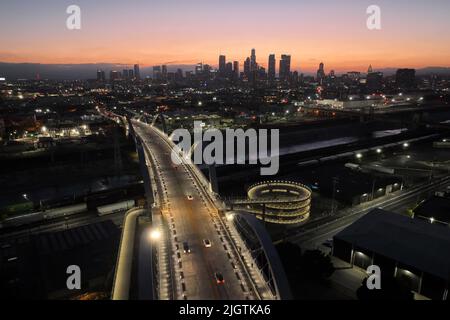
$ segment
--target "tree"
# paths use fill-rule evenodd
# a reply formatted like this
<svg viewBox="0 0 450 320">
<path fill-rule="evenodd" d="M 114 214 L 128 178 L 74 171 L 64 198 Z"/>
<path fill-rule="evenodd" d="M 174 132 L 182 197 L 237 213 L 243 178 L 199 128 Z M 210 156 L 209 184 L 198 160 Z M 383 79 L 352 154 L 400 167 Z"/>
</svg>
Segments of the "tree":
<svg viewBox="0 0 450 320">
<path fill-rule="evenodd" d="M 331 261 L 330 256 L 325 254 L 319 250 L 309 250 L 304 253 L 302 257 L 300 266 L 300 270 L 304 275 L 312 278 L 318 280 L 326 280 L 334 273 L 335 269 Z"/>
</svg>

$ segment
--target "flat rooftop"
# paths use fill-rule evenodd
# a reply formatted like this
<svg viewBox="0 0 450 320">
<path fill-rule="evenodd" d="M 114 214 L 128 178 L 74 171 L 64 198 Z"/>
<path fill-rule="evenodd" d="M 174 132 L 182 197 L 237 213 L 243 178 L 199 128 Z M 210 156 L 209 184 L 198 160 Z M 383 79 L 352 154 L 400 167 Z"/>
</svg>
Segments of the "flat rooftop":
<svg viewBox="0 0 450 320">
<path fill-rule="evenodd" d="M 379 209 L 375 209 L 336 235 L 335 238 L 352 244 L 362 249 L 365 249 L 384 256 L 398 262 L 420 270 L 448 281 L 450 280 L 450 228 L 444 225 L 432 224 L 428 221 L 411 218 Z"/>
</svg>

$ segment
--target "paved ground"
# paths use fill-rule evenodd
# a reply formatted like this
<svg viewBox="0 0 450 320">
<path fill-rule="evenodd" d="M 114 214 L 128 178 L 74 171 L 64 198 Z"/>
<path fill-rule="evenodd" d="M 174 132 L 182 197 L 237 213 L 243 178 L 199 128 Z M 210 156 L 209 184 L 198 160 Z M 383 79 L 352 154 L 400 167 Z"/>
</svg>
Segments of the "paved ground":
<svg viewBox="0 0 450 320">
<path fill-rule="evenodd" d="M 231 263 L 235 261 L 234 257 L 229 245 L 223 237 L 223 231 L 217 221 L 217 213 L 208 205 L 202 192 L 190 175 L 187 169 L 183 165 L 176 166 L 171 160 L 171 149 L 154 130 L 142 124 L 136 124 L 135 129 L 138 135 L 144 139 L 144 144 L 151 150 L 156 162 L 156 169 L 159 173 L 160 184 L 164 186 L 165 195 L 168 199 L 166 216 L 170 226 L 175 249 L 173 262 L 175 266 L 177 280 L 181 285 L 181 292 L 189 299 L 237 299 L 242 300 L 248 298 L 248 288 L 242 286 L 242 274 L 234 269 Z M 223 274 L 225 281 L 224 285 L 217 285 L 214 275 L 217 271 Z M 192 252 L 184 253 L 183 242 L 187 242 Z M 203 239 L 209 239 L 213 245 L 207 249 L 203 243 Z M 192 200 L 187 199 L 189 195 L 193 196 Z"/>
</svg>

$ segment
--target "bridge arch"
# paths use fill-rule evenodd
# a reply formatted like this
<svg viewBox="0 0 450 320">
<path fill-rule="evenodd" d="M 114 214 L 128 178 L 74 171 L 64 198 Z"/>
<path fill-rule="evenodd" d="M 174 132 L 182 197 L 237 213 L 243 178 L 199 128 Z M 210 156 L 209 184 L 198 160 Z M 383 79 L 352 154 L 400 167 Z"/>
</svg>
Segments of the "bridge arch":
<svg viewBox="0 0 450 320">
<path fill-rule="evenodd" d="M 292 295 L 288 280 L 278 253 L 263 223 L 253 215 L 242 211 L 234 211 L 227 214 L 232 214 L 232 222 L 237 230 L 245 245 L 250 252 L 254 262 L 271 292 L 272 296 L 276 299 L 283 300 L 292 300 Z"/>
<path fill-rule="evenodd" d="M 167 129 L 165 118 L 163 114 L 161 113 L 159 113 L 154 116 L 156 117 L 154 117 L 151 125 L 154 127 L 158 119 L 160 120 L 162 124 L 163 132 L 166 134 L 168 134 Z"/>
</svg>

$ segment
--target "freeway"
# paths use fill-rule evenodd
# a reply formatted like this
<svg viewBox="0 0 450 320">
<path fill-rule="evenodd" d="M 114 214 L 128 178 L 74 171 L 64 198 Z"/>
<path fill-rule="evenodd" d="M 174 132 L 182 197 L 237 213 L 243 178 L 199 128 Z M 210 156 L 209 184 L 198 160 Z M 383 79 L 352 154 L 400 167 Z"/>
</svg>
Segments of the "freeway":
<svg viewBox="0 0 450 320">
<path fill-rule="evenodd" d="M 341 210 L 337 215 L 328 217 L 311 222 L 303 227 L 294 234 L 288 236 L 282 241 L 290 241 L 295 242 L 306 248 L 313 249 L 318 247 L 326 240 L 331 238 L 340 231 L 360 218 L 372 210 L 376 208 L 387 210 L 393 210 L 408 203 L 415 203 L 418 198 L 422 196 L 450 185 L 450 177 L 447 176 L 429 183 L 425 184 L 406 190 L 399 191 L 395 193 L 378 199 L 362 205 L 347 209 Z"/>
<path fill-rule="evenodd" d="M 147 153 L 151 158 L 151 164 L 154 169 L 152 179 L 157 180 L 158 187 L 156 191 L 158 197 L 165 199 L 162 208 L 163 215 L 170 227 L 172 246 L 173 276 L 177 284 L 178 292 L 176 298 L 218 300 L 242 300 L 255 298 L 246 280 L 244 267 L 239 263 L 238 255 L 234 249 L 232 244 L 228 241 L 217 210 L 211 203 L 206 192 L 186 165 L 175 165 L 171 159 L 171 152 L 172 148 L 155 128 L 137 121 L 133 121 L 134 132 L 141 138 Z M 214 273 L 223 274 L 224 284 L 218 284 Z M 204 243 L 205 238 L 211 242 L 211 247 L 206 247 Z M 185 242 L 191 251 L 185 252 Z"/>
</svg>

